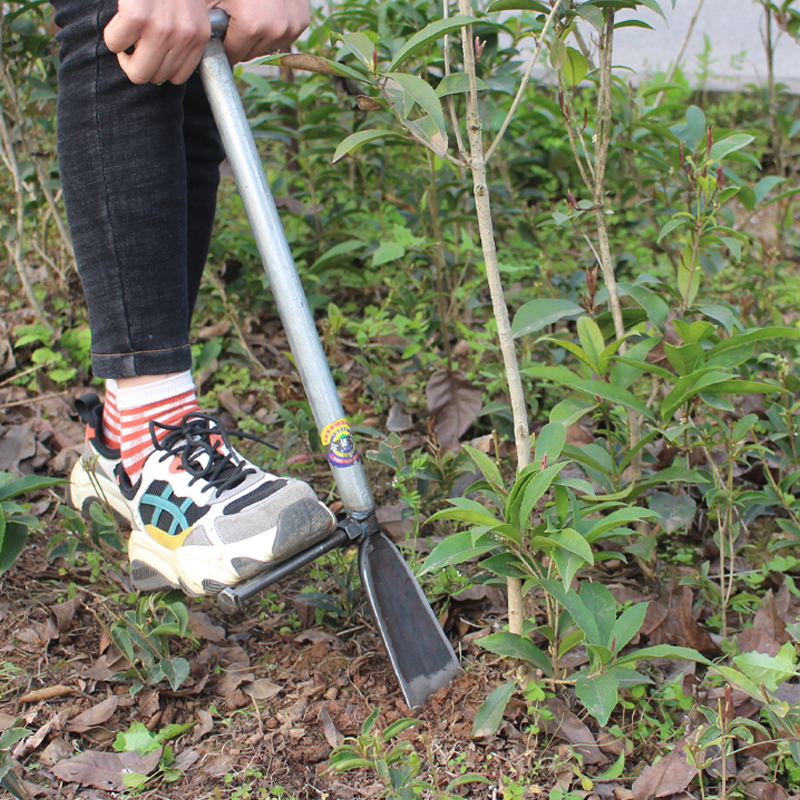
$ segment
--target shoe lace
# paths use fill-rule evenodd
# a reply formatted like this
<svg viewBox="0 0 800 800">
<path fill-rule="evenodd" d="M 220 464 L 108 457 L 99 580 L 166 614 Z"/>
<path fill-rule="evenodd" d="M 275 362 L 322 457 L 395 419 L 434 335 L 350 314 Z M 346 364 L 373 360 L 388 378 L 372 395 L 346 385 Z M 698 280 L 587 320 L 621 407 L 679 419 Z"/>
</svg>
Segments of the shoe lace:
<svg viewBox="0 0 800 800">
<path fill-rule="evenodd" d="M 150 433 L 157 449 L 165 451 L 160 460 L 180 456 L 182 468 L 192 476 L 190 485 L 202 479 L 207 482 L 201 491 L 215 489 L 217 494 L 240 485 L 247 475 L 256 473 L 256 469 L 249 465 L 233 449 L 229 436 L 234 435 L 249 439 L 258 439 L 252 435 L 225 429 L 214 416 L 201 412 L 189 412 L 176 426 L 153 421 L 149 423 Z M 155 431 L 156 427 L 168 431 L 159 441 Z"/>
</svg>

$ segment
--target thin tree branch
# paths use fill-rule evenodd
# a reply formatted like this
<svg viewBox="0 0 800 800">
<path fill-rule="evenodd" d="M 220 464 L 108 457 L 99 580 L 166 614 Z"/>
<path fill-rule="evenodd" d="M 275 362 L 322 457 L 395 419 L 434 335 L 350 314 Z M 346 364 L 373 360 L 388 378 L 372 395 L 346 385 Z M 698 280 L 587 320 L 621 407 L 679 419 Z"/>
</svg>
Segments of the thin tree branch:
<svg viewBox="0 0 800 800">
<path fill-rule="evenodd" d="M 502 125 L 490 147 L 485 152 L 485 161 L 489 161 L 497 148 L 507 129 L 526 90 L 532 71 L 544 44 L 546 35 L 561 5 L 564 0 L 556 0 L 538 37 L 535 48 L 525 72 L 520 82 L 517 93 Z"/>
</svg>

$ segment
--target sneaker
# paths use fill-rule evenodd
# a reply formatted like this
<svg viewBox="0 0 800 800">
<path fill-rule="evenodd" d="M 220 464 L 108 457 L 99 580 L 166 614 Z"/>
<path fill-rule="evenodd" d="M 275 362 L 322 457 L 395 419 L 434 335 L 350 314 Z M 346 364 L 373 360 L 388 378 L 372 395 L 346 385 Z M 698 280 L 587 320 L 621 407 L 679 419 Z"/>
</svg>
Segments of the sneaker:
<svg viewBox="0 0 800 800">
<path fill-rule="evenodd" d="M 68 496 L 70 505 L 81 513 L 84 518 L 89 519 L 91 505 L 99 502 L 112 511 L 119 522 L 130 528 L 132 521 L 132 516 L 128 504 L 119 489 L 115 475 L 116 468 L 120 461 L 120 451 L 106 446 L 101 437 L 102 425 L 103 405 L 96 394 L 90 393 L 76 400 L 75 407 L 80 417 L 86 424 L 85 454 L 76 462 L 71 472 Z"/>
<path fill-rule="evenodd" d="M 177 426 L 150 422 L 150 432 L 156 449 L 145 461 L 140 479 L 132 486 L 121 464 L 116 472 L 121 492 L 131 507 L 134 522 L 128 548 L 133 585 L 142 592 L 178 588 L 193 596 L 213 594 L 263 572 L 268 565 L 285 559 L 327 537 L 335 525 L 335 518 L 309 485 L 291 478 L 279 478 L 259 469 L 234 450 L 224 429 L 216 418 L 201 412 L 189 412 Z M 158 442 L 156 429 L 168 431 Z"/>
</svg>

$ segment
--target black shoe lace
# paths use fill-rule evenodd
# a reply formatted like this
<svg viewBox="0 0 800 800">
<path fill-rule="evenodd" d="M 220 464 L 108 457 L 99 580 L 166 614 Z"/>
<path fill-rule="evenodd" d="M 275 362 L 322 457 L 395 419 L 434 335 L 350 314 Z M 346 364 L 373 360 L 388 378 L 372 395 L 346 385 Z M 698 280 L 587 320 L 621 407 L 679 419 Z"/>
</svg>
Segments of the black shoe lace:
<svg viewBox="0 0 800 800">
<path fill-rule="evenodd" d="M 246 463 L 233 449 L 229 436 L 233 435 L 262 442 L 259 438 L 242 432 L 227 431 L 214 416 L 201 412 L 190 412 L 176 426 L 153 421 L 149 423 L 150 433 L 157 450 L 163 450 L 162 461 L 170 457 L 180 457 L 183 469 L 193 476 L 188 485 L 204 479 L 207 483 L 201 491 L 215 489 L 217 494 L 240 485 L 247 475 L 256 473 L 256 469 Z M 167 433 L 159 442 L 155 432 L 155 428 L 166 429 Z M 224 451 L 220 446 L 220 439 L 225 446 Z M 220 438 L 213 442 L 215 436 Z"/>
</svg>

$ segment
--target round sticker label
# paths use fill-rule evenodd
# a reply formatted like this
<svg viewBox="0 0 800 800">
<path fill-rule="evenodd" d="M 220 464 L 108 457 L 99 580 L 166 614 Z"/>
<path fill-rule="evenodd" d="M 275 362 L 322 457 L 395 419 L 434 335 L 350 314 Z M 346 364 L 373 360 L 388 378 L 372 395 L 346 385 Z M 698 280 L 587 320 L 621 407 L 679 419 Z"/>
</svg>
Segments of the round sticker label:
<svg viewBox="0 0 800 800">
<path fill-rule="evenodd" d="M 346 467 L 355 464 L 358 460 L 358 456 L 350 427 L 346 419 L 340 419 L 324 427 L 321 434 L 321 443 L 331 464 L 338 467 Z"/>
</svg>

